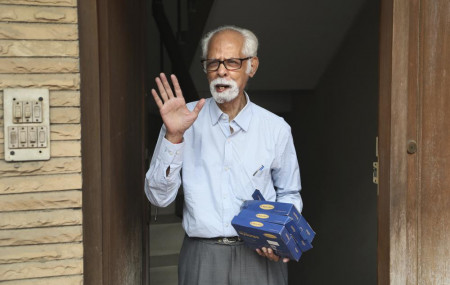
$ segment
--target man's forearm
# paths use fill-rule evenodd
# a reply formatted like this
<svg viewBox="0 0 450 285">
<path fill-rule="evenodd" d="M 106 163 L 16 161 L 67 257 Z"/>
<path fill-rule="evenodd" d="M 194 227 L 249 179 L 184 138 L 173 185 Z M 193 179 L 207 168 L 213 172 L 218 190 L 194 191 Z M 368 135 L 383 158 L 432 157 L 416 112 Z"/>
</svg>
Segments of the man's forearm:
<svg viewBox="0 0 450 285">
<path fill-rule="evenodd" d="M 300 213 L 302 212 L 303 204 L 302 199 L 299 192 L 294 190 L 292 191 L 287 191 L 277 192 L 277 196 L 276 201 L 279 202 L 290 203 L 294 205 Z"/>
<path fill-rule="evenodd" d="M 161 130 L 157 144 L 155 148 L 148 172 L 146 173 L 145 184 L 145 192 L 150 202 L 155 205 L 162 207 L 169 205 L 175 198 L 181 183 L 181 177 L 180 173 L 183 159 L 183 150 L 184 144 L 174 144 L 164 138 L 166 131 L 163 125 Z"/>
<path fill-rule="evenodd" d="M 165 207 L 169 205 L 175 198 L 178 190 L 181 184 L 180 168 L 170 169 L 170 167 L 163 167 L 155 165 L 150 168 L 146 175 L 145 182 L 145 191 L 148 198 L 151 203 L 157 206 L 161 207 Z"/>
</svg>

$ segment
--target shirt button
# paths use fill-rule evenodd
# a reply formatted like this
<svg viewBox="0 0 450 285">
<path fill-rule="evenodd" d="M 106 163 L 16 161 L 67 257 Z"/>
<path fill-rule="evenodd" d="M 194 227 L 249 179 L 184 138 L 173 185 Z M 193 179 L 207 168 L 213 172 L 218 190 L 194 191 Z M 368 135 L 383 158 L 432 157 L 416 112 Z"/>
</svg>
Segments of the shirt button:
<svg viewBox="0 0 450 285">
<path fill-rule="evenodd" d="M 168 152 L 170 153 L 168 154 L 173 155 L 173 152 L 171 151 Z"/>
<path fill-rule="evenodd" d="M 225 167 L 224 170 L 227 171 L 230 169 L 227 167 Z"/>
</svg>

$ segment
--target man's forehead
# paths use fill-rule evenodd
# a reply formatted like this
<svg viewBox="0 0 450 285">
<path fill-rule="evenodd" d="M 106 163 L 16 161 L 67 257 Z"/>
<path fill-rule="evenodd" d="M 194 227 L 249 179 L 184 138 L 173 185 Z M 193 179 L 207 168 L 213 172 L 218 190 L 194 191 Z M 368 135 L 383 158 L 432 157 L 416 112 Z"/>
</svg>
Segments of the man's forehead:
<svg viewBox="0 0 450 285">
<path fill-rule="evenodd" d="M 242 48 L 244 41 L 244 37 L 239 32 L 231 30 L 225 30 L 217 33 L 212 37 L 209 43 L 208 49 L 208 53 L 211 49 L 211 47 L 220 43 L 223 44 L 224 42 L 228 45 L 231 45 L 235 47 L 240 50 Z"/>
<path fill-rule="evenodd" d="M 222 36 L 232 37 L 238 39 L 242 39 L 243 41 L 243 35 L 239 32 L 234 30 L 228 29 L 226 30 L 222 30 L 216 33 L 212 36 L 212 39 L 216 37 Z"/>
</svg>

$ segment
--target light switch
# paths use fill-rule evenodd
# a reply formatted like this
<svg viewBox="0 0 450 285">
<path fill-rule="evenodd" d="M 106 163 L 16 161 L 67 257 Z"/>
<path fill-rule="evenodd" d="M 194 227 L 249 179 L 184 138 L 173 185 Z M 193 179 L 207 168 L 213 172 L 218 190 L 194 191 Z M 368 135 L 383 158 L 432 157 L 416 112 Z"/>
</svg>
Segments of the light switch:
<svg viewBox="0 0 450 285">
<path fill-rule="evenodd" d="M 8 130 L 9 144 L 9 148 L 13 149 L 18 148 L 18 131 L 16 127 L 9 127 Z"/>
<path fill-rule="evenodd" d="M 42 111 L 41 113 L 42 103 L 39 101 L 34 101 L 33 104 L 33 122 L 35 123 L 42 122 Z"/>
<path fill-rule="evenodd" d="M 28 143 L 29 147 L 37 147 L 37 131 L 36 127 L 28 127 Z"/>
<path fill-rule="evenodd" d="M 20 127 L 19 130 L 19 148 L 26 148 L 28 146 L 27 141 L 27 128 L 25 127 Z"/>
<path fill-rule="evenodd" d="M 31 102 L 27 101 L 23 103 L 24 123 L 25 122 L 30 122 L 32 119 L 32 109 Z"/>
<path fill-rule="evenodd" d="M 3 90 L 4 134 L 4 155 L 5 161 L 23 161 L 46 160 L 50 159 L 50 140 L 49 93 L 49 89 L 30 89 L 8 88 Z"/>
<path fill-rule="evenodd" d="M 39 130 L 39 146 L 42 147 L 46 147 L 47 145 L 47 135 L 46 128 L 44 127 L 40 127 Z"/>
<path fill-rule="evenodd" d="M 22 102 L 15 102 L 14 105 L 13 120 L 18 123 L 22 122 Z"/>
</svg>

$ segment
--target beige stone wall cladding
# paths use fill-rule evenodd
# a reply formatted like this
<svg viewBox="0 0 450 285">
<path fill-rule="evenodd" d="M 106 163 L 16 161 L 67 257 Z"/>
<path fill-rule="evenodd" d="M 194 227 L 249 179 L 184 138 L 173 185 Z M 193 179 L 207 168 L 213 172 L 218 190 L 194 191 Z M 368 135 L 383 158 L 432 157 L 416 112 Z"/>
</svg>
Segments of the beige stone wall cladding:
<svg viewBox="0 0 450 285">
<path fill-rule="evenodd" d="M 82 198 L 80 102 L 80 90 L 77 5 L 76 0 L 0 0 L 0 285 L 79 285 L 83 283 L 82 215 L 81 208 Z M 47 161 L 19 162 L 4 162 L 3 88 L 46 88 L 50 89 L 51 159 Z"/>
</svg>

